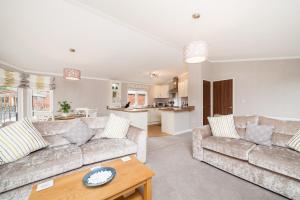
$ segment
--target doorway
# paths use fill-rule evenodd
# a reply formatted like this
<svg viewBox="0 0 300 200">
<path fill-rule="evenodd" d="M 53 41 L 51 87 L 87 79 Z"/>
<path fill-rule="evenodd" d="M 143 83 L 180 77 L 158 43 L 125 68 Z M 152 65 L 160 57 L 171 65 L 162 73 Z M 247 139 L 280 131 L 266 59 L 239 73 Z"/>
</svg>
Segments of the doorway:
<svg viewBox="0 0 300 200">
<path fill-rule="evenodd" d="M 233 79 L 231 79 L 229 80 L 214 81 L 213 84 L 213 114 L 216 115 L 225 115 L 232 114 L 233 112 Z"/>
<path fill-rule="evenodd" d="M 207 125 L 208 123 L 208 117 L 212 116 L 211 115 L 211 82 L 209 81 L 203 80 L 203 125 Z"/>
</svg>

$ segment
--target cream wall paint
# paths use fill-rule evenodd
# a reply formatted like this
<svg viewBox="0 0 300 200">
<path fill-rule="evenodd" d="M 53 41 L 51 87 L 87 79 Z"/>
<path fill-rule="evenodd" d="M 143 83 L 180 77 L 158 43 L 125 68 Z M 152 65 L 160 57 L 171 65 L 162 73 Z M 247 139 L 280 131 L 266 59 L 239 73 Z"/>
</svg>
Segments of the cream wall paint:
<svg viewBox="0 0 300 200">
<path fill-rule="evenodd" d="M 203 85 L 202 78 L 203 74 L 202 72 L 202 68 L 204 68 L 207 63 L 202 63 L 200 64 L 191 64 L 188 66 L 189 72 L 188 94 L 188 97 L 189 105 L 194 106 L 195 106 L 195 110 L 190 113 L 190 127 L 193 128 L 197 127 L 202 126 L 203 120 Z"/>
<path fill-rule="evenodd" d="M 68 100 L 72 102 L 72 108 L 84 107 L 91 108 L 98 108 L 98 115 L 105 115 L 109 113 L 106 107 L 109 103 L 109 99 L 110 89 L 109 90 L 110 81 L 100 80 L 95 80 L 83 79 L 79 81 L 72 81 L 63 79 L 63 77 L 59 77 L 55 77 L 56 88 L 54 91 L 54 111 L 56 112 L 58 109 L 58 101 Z"/>
<path fill-rule="evenodd" d="M 234 79 L 234 114 L 241 115 L 245 115 L 256 114 L 284 118 L 293 118 L 300 119 L 300 106 L 299 102 L 300 96 L 300 59 L 295 59 L 293 60 L 254 61 L 239 62 L 208 63 L 203 69 L 203 76 L 211 80 L 217 80 Z"/>
</svg>

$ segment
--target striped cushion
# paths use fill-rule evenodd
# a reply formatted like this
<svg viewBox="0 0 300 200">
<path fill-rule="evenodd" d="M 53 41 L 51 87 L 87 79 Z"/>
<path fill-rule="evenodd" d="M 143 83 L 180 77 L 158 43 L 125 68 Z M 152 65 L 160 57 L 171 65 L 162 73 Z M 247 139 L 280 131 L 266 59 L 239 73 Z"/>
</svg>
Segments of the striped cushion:
<svg viewBox="0 0 300 200">
<path fill-rule="evenodd" d="M 23 120 L 19 121 L 0 129 L 0 164 L 9 163 L 24 157 L 30 153 L 39 149 L 46 147 L 48 144 L 42 137 L 41 135 L 28 119 Z"/>
<path fill-rule="evenodd" d="M 296 150 L 296 151 L 300 152 L 300 129 L 289 141 L 287 145 L 292 149 Z"/>
<path fill-rule="evenodd" d="M 112 113 L 111 113 L 102 135 L 103 138 L 125 138 L 127 134 L 130 123 L 130 121 L 129 120 L 118 116 Z"/>
<path fill-rule="evenodd" d="M 235 128 L 233 115 L 222 115 L 224 116 L 212 117 L 208 117 L 208 120 L 212 131 L 212 135 L 218 137 L 238 138 L 240 138 Z"/>
</svg>

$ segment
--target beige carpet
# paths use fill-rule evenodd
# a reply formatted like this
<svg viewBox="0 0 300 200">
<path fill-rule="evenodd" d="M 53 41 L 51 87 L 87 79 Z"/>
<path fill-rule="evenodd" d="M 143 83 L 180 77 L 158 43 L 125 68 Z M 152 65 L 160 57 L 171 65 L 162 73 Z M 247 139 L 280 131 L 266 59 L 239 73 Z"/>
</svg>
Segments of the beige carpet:
<svg viewBox="0 0 300 200">
<path fill-rule="evenodd" d="M 156 175 L 153 180 L 153 200 L 281 200 L 285 198 L 251 183 L 202 162 L 192 159 L 192 136 L 190 132 L 179 136 L 170 136 L 149 138 L 148 143 L 148 152 L 147 165 L 149 166 L 155 171 Z"/>
</svg>

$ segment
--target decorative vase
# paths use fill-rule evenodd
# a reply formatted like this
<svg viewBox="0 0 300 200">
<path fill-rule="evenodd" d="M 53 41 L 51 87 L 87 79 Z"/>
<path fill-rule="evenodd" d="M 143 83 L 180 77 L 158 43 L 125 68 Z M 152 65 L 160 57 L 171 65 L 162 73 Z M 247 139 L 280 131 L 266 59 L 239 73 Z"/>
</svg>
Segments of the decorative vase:
<svg viewBox="0 0 300 200">
<path fill-rule="evenodd" d="M 62 113 L 63 118 L 64 117 L 68 117 L 69 115 L 69 113 Z"/>
</svg>

